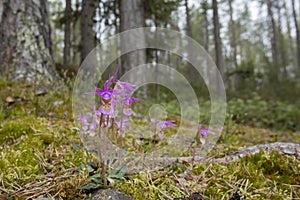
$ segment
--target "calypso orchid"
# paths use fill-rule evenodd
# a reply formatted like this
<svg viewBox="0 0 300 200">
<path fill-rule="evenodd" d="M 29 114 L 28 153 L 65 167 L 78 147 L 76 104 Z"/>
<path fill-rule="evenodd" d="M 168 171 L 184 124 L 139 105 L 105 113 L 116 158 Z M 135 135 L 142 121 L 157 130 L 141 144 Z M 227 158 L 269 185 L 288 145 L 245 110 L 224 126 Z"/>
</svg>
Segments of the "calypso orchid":
<svg viewBox="0 0 300 200">
<path fill-rule="evenodd" d="M 199 139 L 202 144 L 205 144 L 205 139 L 207 135 L 208 134 L 212 134 L 212 133 L 209 128 L 202 128 L 202 124 L 201 123 L 198 129 L 198 137 L 200 138 L 195 138 L 198 140 Z"/>
<path fill-rule="evenodd" d="M 123 110 L 123 114 L 127 116 L 131 116 L 133 113 L 132 109 L 131 108 L 132 102 L 141 102 L 142 100 L 138 98 L 130 97 L 125 97 L 123 100 L 124 104 L 123 107 L 124 105 Z"/>
</svg>

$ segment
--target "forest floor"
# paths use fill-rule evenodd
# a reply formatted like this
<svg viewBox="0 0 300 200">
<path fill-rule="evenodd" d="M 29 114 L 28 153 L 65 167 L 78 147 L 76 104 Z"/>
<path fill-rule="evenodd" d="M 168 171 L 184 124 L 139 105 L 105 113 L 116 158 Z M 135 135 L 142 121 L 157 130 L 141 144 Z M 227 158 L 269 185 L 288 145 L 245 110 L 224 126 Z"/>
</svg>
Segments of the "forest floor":
<svg viewBox="0 0 300 200">
<path fill-rule="evenodd" d="M 73 121 L 72 116 L 70 88 L 62 87 L 52 91 L 44 92 L 29 84 L 17 84 L 6 82 L 0 82 L 0 195 L 0 199 L 32 199 L 40 196 L 61 199 L 82 199 L 89 196 L 92 186 L 98 187 L 99 185 L 93 185 L 98 169 L 94 167 L 95 157 L 84 149 Z M 205 163 L 177 162 L 159 171 L 147 172 L 141 172 L 131 175 L 126 175 L 122 177 L 115 176 L 110 185 L 134 199 L 163 199 L 186 198 L 197 192 L 207 199 L 230 199 L 235 193 L 236 199 L 300 199 L 300 161 L 294 156 L 286 155 L 278 151 L 264 151 L 256 154 L 247 156 L 228 163 Z M 226 126 L 215 148 L 208 155 L 217 158 L 232 154 L 237 150 L 253 145 L 277 142 L 285 142 L 300 143 L 300 133 L 289 131 L 277 131 L 249 126 L 226 122 Z"/>
</svg>

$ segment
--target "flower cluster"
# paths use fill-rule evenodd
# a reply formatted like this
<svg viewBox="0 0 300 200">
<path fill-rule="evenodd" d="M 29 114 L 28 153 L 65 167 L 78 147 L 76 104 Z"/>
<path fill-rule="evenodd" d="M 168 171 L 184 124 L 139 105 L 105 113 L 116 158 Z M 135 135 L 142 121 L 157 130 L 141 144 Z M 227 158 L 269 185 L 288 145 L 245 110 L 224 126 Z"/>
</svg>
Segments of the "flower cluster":
<svg viewBox="0 0 300 200">
<path fill-rule="evenodd" d="M 140 102 L 142 99 L 135 98 L 130 96 L 135 89 L 135 85 L 117 80 L 118 68 L 113 77 L 110 77 L 105 83 L 103 89 L 95 87 L 95 91 L 85 93 L 88 94 L 99 95 L 101 99 L 101 105 L 95 104 L 93 108 L 93 115 L 86 115 L 77 119 L 81 122 L 82 130 L 90 132 L 90 136 L 94 136 L 97 125 L 102 126 L 108 127 L 116 125 L 117 132 L 122 132 L 129 123 L 126 118 L 130 116 L 134 113 L 131 107 L 133 102 Z M 118 116 L 119 112 L 118 113 L 118 108 L 122 108 L 122 112 L 120 114 L 121 118 L 119 122 L 116 120 Z"/>
</svg>

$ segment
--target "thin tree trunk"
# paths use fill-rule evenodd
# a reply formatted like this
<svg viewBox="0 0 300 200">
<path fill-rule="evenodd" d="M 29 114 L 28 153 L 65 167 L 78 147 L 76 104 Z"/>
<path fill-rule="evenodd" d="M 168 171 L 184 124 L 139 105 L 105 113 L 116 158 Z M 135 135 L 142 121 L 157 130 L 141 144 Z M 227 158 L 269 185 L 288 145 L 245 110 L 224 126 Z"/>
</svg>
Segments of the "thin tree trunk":
<svg viewBox="0 0 300 200">
<path fill-rule="evenodd" d="M 218 5 L 217 0 L 212 0 L 213 14 L 214 32 L 215 48 L 216 58 L 216 62 L 217 68 L 218 68 L 222 78 L 224 81 L 224 64 L 222 51 L 222 47 L 220 35 L 220 28 L 218 12 Z M 220 83 L 217 83 L 218 87 L 220 87 Z M 219 92 L 221 88 L 218 88 L 218 90 Z"/>
<path fill-rule="evenodd" d="M 230 33 L 231 31 L 230 39 L 231 55 L 232 61 L 233 59 L 234 67 L 237 68 L 237 51 L 236 44 L 235 27 L 235 23 L 233 19 L 233 10 L 232 6 L 233 0 L 229 0 L 229 5 L 230 21 Z"/>
<path fill-rule="evenodd" d="M 4 4 L 3 6 L 4 2 L 5 1 L 0 1 L 0 24 L 1 24 L 3 12 L 3 8 Z"/>
<path fill-rule="evenodd" d="M 78 43 L 77 38 L 79 30 L 77 24 L 78 26 L 78 19 L 80 15 L 78 14 L 79 12 L 79 0 L 76 0 L 75 5 L 74 18 L 72 26 L 72 51 L 72 61 L 74 64 L 78 64 Z"/>
<path fill-rule="evenodd" d="M 186 32 L 187 36 L 191 37 L 191 38 L 193 37 L 192 32 L 192 28 L 190 22 L 190 11 L 188 5 L 188 0 L 185 0 L 185 4 L 186 18 Z M 189 69 L 189 74 L 191 81 L 195 81 L 197 77 L 196 76 L 197 73 L 194 67 L 193 66 L 189 66 L 188 71 Z M 189 57 L 193 57 L 195 56 L 195 52 L 193 52 L 190 48 L 190 44 L 186 44 L 189 46 L 187 46 Z"/>
<path fill-rule="evenodd" d="M 47 80 L 52 81 L 56 74 L 56 72 L 52 56 L 52 51 L 51 32 L 49 20 L 48 5 L 47 1 L 31 1 L 7 0 L 1 3 L 2 7 L 0 26 L 0 71 L 3 75 L 7 75 L 8 79 L 16 81 L 39 82 L 47 82 Z"/>
<path fill-rule="evenodd" d="M 192 31 L 190 21 L 190 16 L 188 4 L 188 0 L 185 0 L 185 4 L 186 18 L 186 32 L 189 37 L 192 37 Z"/>
<path fill-rule="evenodd" d="M 286 61 L 285 46 L 284 36 L 282 32 L 282 24 L 281 13 L 281 9 L 280 0 L 277 0 L 277 6 L 278 24 L 278 30 L 279 42 L 280 60 L 280 66 L 283 67 L 284 76 L 286 79 L 287 75 L 287 71 L 286 67 L 287 63 Z"/>
<path fill-rule="evenodd" d="M 273 64 L 273 68 L 271 71 L 271 83 L 272 81 L 275 85 L 278 81 L 278 75 L 279 71 L 278 60 L 278 54 L 277 45 L 276 40 L 277 42 L 276 30 L 276 26 L 274 18 L 272 9 L 273 7 L 272 0 L 268 0 L 267 3 L 267 5 L 268 15 L 271 22 L 271 28 L 270 26 L 271 34 L 271 42 L 272 54 Z"/>
<path fill-rule="evenodd" d="M 300 39 L 299 30 L 297 18 L 295 7 L 295 0 L 292 0 L 292 1 L 293 17 L 295 29 L 296 29 L 296 33 L 297 49 L 297 56 L 298 60 L 296 61 L 298 61 L 299 73 L 300 75 Z"/>
<path fill-rule="evenodd" d="M 82 62 L 89 53 L 96 45 L 96 40 L 95 33 L 93 29 L 93 25 L 94 23 L 93 19 L 95 15 L 95 1 L 93 0 L 83 0 L 82 4 L 81 21 L 81 60 Z"/>
<path fill-rule="evenodd" d="M 208 14 L 207 15 L 208 5 L 207 0 L 205 0 L 202 5 L 204 20 L 204 28 L 205 32 L 204 37 L 204 48 L 208 53 L 209 51 L 209 29 Z"/>
<path fill-rule="evenodd" d="M 115 27 L 115 34 L 121 33 L 120 32 L 120 23 L 119 21 L 120 17 L 119 12 L 120 14 L 119 10 L 120 6 L 119 3 L 120 5 L 120 1 L 114 1 L 113 5 L 113 9 L 114 17 L 115 17 L 113 23 Z M 117 66 L 120 66 L 121 64 L 121 59 L 119 56 L 116 61 Z"/>
<path fill-rule="evenodd" d="M 71 0 L 66 0 L 65 14 L 64 17 L 65 21 L 64 34 L 64 59 L 63 66 L 64 70 L 67 70 L 70 62 L 70 57 L 71 57 L 70 53 L 71 43 L 71 21 L 72 17 Z"/>
<path fill-rule="evenodd" d="M 286 5 L 285 1 L 283 5 L 285 10 L 285 15 L 287 27 L 287 31 L 289 42 L 290 51 L 289 53 L 290 57 L 289 55 L 289 59 L 292 63 L 294 67 L 295 66 L 297 65 L 297 61 L 295 57 L 295 51 L 294 46 L 293 39 L 291 35 L 291 33 L 290 18 L 289 11 L 286 6 Z"/>
<path fill-rule="evenodd" d="M 208 54 L 209 52 L 209 24 L 207 10 L 208 12 L 208 4 L 207 0 L 204 0 L 201 5 L 202 10 L 203 12 L 204 22 L 203 27 L 204 25 L 204 33 L 203 37 L 204 43 L 204 48 Z M 206 80 L 210 81 L 211 80 L 210 77 L 211 77 L 210 70 L 211 70 L 207 64 L 207 60 L 206 62 L 206 75 L 208 79 Z M 206 83 L 208 84 L 211 82 Z M 201 26 L 200 28 L 202 28 Z"/>
</svg>

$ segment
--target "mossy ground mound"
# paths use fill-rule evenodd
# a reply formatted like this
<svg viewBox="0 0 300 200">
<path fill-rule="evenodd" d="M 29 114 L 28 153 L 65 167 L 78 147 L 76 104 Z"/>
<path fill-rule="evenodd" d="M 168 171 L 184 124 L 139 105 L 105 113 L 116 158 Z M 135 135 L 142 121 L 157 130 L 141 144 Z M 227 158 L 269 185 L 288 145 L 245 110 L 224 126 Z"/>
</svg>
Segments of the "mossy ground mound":
<svg viewBox="0 0 300 200">
<path fill-rule="evenodd" d="M 81 199 L 88 195 L 88 190 L 78 189 L 82 186 L 91 182 L 91 177 L 98 173 L 99 169 L 90 169 L 91 163 L 95 162 L 95 157 L 84 150 L 73 122 L 71 110 L 71 98 L 69 89 L 63 87 L 41 96 L 35 96 L 33 86 L 31 85 L 0 82 L 0 121 L 0 199 L 8 197 L 19 199 L 24 199 L 37 196 L 54 197 L 64 199 Z M 261 152 L 261 153 L 243 158 L 227 164 L 207 164 L 177 163 L 159 171 L 149 173 L 143 172 L 128 176 L 112 183 L 114 187 L 136 199 L 168 199 L 178 197 L 186 197 L 194 192 L 198 192 L 210 199 L 228 199 L 236 191 L 247 199 L 293 199 L 300 198 L 300 162 L 294 157 L 284 155 L 278 152 Z M 216 147 L 210 154 L 212 156 L 221 157 L 243 147 L 256 144 L 282 141 L 300 143 L 300 133 L 284 131 L 279 132 L 239 125 L 228 121 L 225 130 Z M 21 100 L 13 102 L 6 102 L 7 97 L 20 97 Z"/>
</svg>

